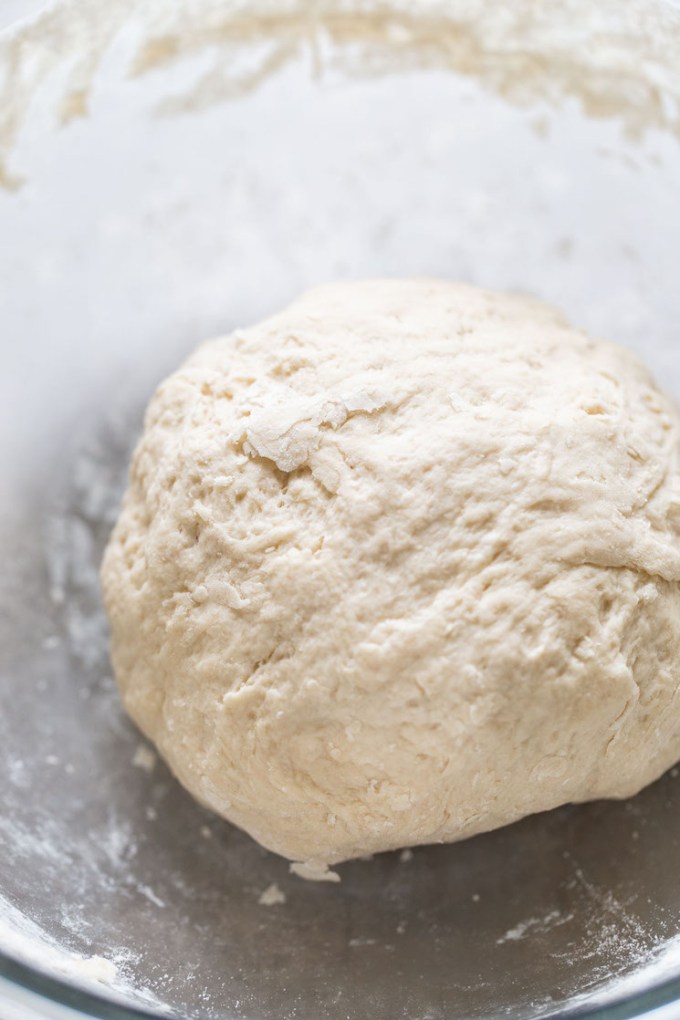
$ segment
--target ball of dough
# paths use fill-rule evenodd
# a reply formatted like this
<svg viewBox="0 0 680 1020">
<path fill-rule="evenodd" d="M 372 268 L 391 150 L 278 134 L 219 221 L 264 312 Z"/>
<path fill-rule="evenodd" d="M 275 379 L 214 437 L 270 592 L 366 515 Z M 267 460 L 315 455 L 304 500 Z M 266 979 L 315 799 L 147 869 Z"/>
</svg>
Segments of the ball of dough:
<svg viewBox="0 0 680 1020">
<path fill-rule="evenodd" d="M 320 873 L 327 864 L 390 848 L 460 839 L 562 803 L 632 795 L 680 759 L 680 416 L 632 354 L 574 330 L 557 311 L 534 300 L 431 280 L 393 280 L 321 286 L 264 323 L 203 345 L 154 395 L 133 463 L 128 493 L 102 567 L 115 670 L 126 707 L 186 787 L 202 802 L 247 831 L 263 845 Z"/>
</svg>

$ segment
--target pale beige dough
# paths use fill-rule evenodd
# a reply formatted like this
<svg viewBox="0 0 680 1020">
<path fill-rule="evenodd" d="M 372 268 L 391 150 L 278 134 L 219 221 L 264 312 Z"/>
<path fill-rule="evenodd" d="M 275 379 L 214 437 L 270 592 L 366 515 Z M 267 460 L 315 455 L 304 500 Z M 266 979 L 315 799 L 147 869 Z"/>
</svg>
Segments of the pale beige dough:
<svg viewBox="0 0 680 1020">
<path fill-rule="evenodd" d="M 430 280 L 344 283 L 317 288 L 265 323 L 203 345 L 153 397 L 133 463 L 129 489 L 102 567 L 115 670 L 126 707 L 184 784 L 199 799 L 314 877 L 328 864 L 390 848 L 459 839 L 567 802 L 632 795 L 680 759 L 680 417 L 632 354 L 571 329 L 559 312 L 533 300 Z"/>
</svg>

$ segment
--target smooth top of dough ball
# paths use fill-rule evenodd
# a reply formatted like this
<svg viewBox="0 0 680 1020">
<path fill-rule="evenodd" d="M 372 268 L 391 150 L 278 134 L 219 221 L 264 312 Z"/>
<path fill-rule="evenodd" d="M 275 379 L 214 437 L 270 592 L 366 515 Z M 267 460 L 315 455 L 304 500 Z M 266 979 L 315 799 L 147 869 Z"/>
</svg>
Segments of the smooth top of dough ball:
<svg viewBox="0 0 680 1020">
<path fill-rule="evenodd" d="M 269 848 L 313 870 L 355 856 L 402 846 L 456 840 L 566 802 L 632 795 L 680 758 L 680 418 L 632 354 L 574 330 L 557 311 L 535 300 L 430 280 L 390 280 L 322 286 L 262 324 L 203 345 L 154 395 L 132 467 L 130 486 L 102 568 L 115 669 L 126 707 L 190 792 Z"/>
</svg>

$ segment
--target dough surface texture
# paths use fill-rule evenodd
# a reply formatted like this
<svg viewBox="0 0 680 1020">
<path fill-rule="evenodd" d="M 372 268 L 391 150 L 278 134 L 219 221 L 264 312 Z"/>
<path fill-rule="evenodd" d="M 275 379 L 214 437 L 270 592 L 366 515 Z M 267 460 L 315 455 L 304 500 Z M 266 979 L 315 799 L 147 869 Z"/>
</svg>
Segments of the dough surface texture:
<svg viewBox="0 0 680 1020">
<path fill-rule="evenodd" d="M 564 803 L 633 795 L 680 759 L 680 417 L 633 354 L 575 331 L 559 312 L 534 300 L 428 279 L 331 284 L 309 292 L 283 312 L 252 328 L 206 343 L 159 388 L 150 403 L 122 511 L 105 556 L 102 577 L 112 632 L 112 659 L 126 708 L 189 791 L 266 846 L 294 861 L 303 875 L 323 877 L 325 865 L 378 851 L 466 837 Z"/>
</svg>

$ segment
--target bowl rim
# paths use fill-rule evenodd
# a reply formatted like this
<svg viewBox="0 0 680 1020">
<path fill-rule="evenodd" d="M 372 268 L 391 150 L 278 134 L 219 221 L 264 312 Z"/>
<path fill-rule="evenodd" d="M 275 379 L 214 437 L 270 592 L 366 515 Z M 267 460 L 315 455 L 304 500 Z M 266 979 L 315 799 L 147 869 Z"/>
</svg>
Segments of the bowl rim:
<svg viewBox="0 0 680 1020">
<path fill-rule="evenodd" d="M 0 984 L 3 980 L 39 998 L 38 1004 L 46 1001 L 75 1012 L 92 1020 L 165 1020 L 181 1016 L 173 1010 L 155 1011 L 142 1005 L 126 1004 L 47 973 L 37 967 L 26 964 L 0 948 Z M 612 998 L 600 1006 L 579 1004 L 536 1015 L 536 1020 L 541 1017 L 558 1020 L 633 1020 L 659 1009 L 680 1003 L 680 973 L 675 976 L 641 991 Z M 207 1014 L 195 1013 L 196 1020 L 208 1020 Z M 452 1013 L 449 1020 L 459 1020 Z M 310 1017 L 302 1020 L 314 1020 Z"/>
</svg>

